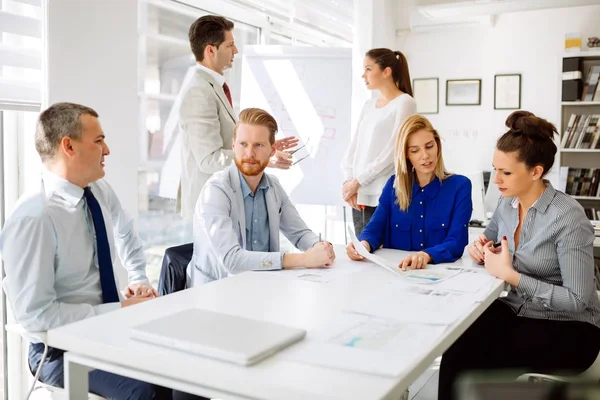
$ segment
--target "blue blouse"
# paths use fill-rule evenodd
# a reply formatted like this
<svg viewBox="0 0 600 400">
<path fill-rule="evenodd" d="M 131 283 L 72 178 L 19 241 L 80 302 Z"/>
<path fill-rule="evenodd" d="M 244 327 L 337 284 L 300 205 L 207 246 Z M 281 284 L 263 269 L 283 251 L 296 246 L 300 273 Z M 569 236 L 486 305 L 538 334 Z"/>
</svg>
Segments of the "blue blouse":
<svg viewBox="0 0 600 400">
<path fill-rule="evenodd" d="M 424 251 L 430 255 L 433 263 L 453 262 L 463 255 L 464 249 L 468 242 L 468 224 L 470 220 L 472 211 L 471 184 L 469 179 L 461 175 L 451 175 L 442 182 L 437 178 L 421 189 L 415 181 L 413 188 L 411 200 L 408 211 L 401 211 L 398 204 L 393 185 L 395 174 L 387 182 L 380 197 L 378 206 L 370 221 L 359 236 L 359 240 L 365 240 L 369 243 L 372 250 L 380 247 L 412 251 Z"/>
</svg>

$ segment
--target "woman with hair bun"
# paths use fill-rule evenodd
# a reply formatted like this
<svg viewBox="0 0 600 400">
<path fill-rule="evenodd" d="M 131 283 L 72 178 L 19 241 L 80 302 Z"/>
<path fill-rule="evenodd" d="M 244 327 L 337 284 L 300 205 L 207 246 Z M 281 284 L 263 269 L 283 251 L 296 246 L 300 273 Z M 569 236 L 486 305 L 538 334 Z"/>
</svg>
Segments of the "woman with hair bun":
<svg viewBox="0 0 600 400">
<path fill-rule="evenodd" d="M 594 231 L 580 204 L 571 197 L 553 188 L 549 181 L 543 179 L 552 166 L 557 149 L 553 139 L 557 132 L 553 124 L 526 111 L 518 111 L 511 114 L 506 121 L 508 131 L 498 139 L 492 164 L 497 172 L 494 180 L 502 195 L 491 221 L 483 234 L 467 249 L 472 260 L 483 265 L 489 273 L 511 285 L 507 296 L 496 300 L 443 355 L 440 370 L 438 396 L 440 400 L 457 398 L 455 383 L 462 374 L 472 372 L 498 374 L 508 380 L 527 372 L 550 374 L 578 374 L 590 367 L 600 352 L 600 302 L 597 296 L 593 252 Z"/>
<path fill-rule="evenodd" d="M 342 195 L 345 202 L 352 207 L 355 235 L 359 235 L 372 217 L 383 189 L 388 179 L 394 172 L 394 150 L 397 134 L 401 125 L 406 118 L 416 113 L 416 103 L 412 96 L 412 88 L 407 60 L 401 52 L 383 48 L 370 49 L 365 55 L 363 76 L 367 89 L 380 91 L 380 96 L 367 101 L 363 107 L 356 130 L 342 163 L 345 179 L 342 189 Z"/>
</svg>

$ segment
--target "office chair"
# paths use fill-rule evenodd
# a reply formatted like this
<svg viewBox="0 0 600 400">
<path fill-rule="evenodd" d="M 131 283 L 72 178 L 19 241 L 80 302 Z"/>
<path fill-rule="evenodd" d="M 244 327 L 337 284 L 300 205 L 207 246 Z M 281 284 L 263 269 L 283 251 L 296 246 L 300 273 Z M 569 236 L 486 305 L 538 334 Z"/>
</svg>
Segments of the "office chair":
<svg viewBox="0 0 600 400">
<path fill-rule="evenodd" d="M 570 383 L 583 382 L 600 382 L 600 352 L 592 365 L 586 370 L 579 375 L 571 376 L 554 375 L 534 373 L 528 373 L 522 375 L 516 380 L 520 382 L 541 382 L 546 381 Z"/>
<path fill-rule="evenodd" d="M 12 333 L 20 335 L 25 340 L 30 343 L 33 342 L 40 342 L 44 344 L 44 351 L 37 370 L 33 377 L 34 379 L 32 383 L 25 399 L 29 400 L 33 392 L 37 390 L 43 390 L 50 394 L 50 399 L 66 399 L 66 393 L 65 389 L 45 384 L 44 382 L 38 381 L 42 366 L 46 359 L 48 349 L 46 332 L 30 332 L 25 329 L 18 323 L 14 323 L 5 325 L 6 331 Z M 88 400 L 106 400 L 106 398 L 90 393 L 88 395 Z M 2 282 L 2 287 L 5 293 L 6 293 L 5 281 L 6 277 Z M 29 370 L 29 362 L 26 360 L 27 369 Z"/>
<path fill-rule="evenodd" d="M 534 373 L 527 373 L 520 376 L 516 381 L 523 382 L 541 382 L 546 381 L 570 383 L 581 382 L 600 382 L 600 352 L 592 365 L 586 370 L 579 375 L 571 376 L 554 375 Z M 600 291 L 597 291 L 598 296 L 600 297 Z"/>
<path fill-rule="evenodd" d="M 160 296 L 176 292 L 186 288 L 186 272 L 187 266 L 191 260 L 193 255 L 193 243 L 188 243 L 181 245 L 167 248 L 164 255 L 160 274 L 158 290 Z"/>
<path fill-rule="evenodd" d="M 29 342 L 43 342 L 45 347 L 44 353 L 40 362 L 40 366 L 33 376 L 34 380 L 25 398 L 27 400 L 30 398 L 34 391 L 42 390 L 49 394 L 49 399 L 58 400 L 66 399 L 66 393 L 65 389 L 45 384 L 44 382 L 38 381 L 41 367 L 45 361 L 48 349 L 46 332 L 28 332 L 19 324 L 14 324 L 7 324 L 5 328 L 9 332 L 19 334 L 24 339 Z M 106 400 L 105 398 L 92 393 L 88 393 L 88 400 Z M 29 370 L 28 362 L 27 360 L 27 367 Z"/>
</svg>

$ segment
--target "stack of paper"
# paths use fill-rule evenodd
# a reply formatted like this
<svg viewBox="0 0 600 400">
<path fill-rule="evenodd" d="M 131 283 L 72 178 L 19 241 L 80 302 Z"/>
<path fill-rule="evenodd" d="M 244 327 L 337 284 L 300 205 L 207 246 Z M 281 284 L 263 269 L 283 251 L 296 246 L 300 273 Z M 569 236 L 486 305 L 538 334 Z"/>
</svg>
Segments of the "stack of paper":
<svg viewBox="0 0 600 400">
<path fill-rule="evenodd" d="M 255 272 L 261 274 L 268 273 L 279 278 L 288 279 L 298 279 L 311 282 L 324 283 L 328 283 L 334 281 L 352 273 L 359 272 L 368 267 L 364 264 L 358 263 L 354 263 L 348 260 L 348 262 L 341 262 L 336 260 L 332 266 L 328 268 L 305 268 L 291 269 L 276 271 L 261 271 Z"/>
<path fill-rule="evenodd" d="M 461 269 L 460 274 L 453 278 L 434 284 L 435 289 L 439 290 L 454 291 L 466 293 L 475 293 L 479 292 L 483 289 L 488 289 L 496 280 L 496 278 L 488 273 L 483 269 L 478 270 L 474 269 Z"/>
<path fill-rule="evenodd" d="M 400 322 L 445 325 L 451 324 L 462 316 L 467 314 L 477 301 L 473 296 L 463 293 L 439 290 L 433 287 L 396 285 L 392 283 L 380 291 L 376 296 L 356 299 L 348 306 L 347 311 L 368 315 L 392 319 Z"/>
<path fill-rule="evenodd" d="M 392 320 L 356 314 L 342 313 L 335 318 L 327 325 L 309 332 L 305 340 L 282 352 L 277 356 L 296 361 L 336 368 L 392 377 L 400 375 L 404 371 L 410 368 L 411 364 L 420 356 L 427 352 L 444 332 L 444 327 L 402 323 Z"/>
</svg>

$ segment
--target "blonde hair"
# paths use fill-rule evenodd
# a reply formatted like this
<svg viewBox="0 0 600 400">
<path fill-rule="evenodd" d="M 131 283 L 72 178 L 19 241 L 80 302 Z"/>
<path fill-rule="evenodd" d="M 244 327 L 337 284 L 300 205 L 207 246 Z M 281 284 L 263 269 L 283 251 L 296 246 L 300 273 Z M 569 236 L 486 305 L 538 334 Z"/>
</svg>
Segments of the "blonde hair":
<svg viewBox="0 0 600 400">
<path fill-rule="evenodd" d="M 246 108 L 240 112 L 238 121 L 234 127 L 233 138 L 235 140 L 238 127 L 242 124 L 251 125 L 261 126 L 265 127 L 269 130 L 270 134 L 269 141 L 272 146 L 275 142 L 275 136 L 277 132 L 278 128 L 276 120 L 267 112 L 259 108 Z"/>
<path fill-rule="evenodd" d="M 407 156 L 408 139 L 412 134 L 422 130 L 428 131 L 432 133 L 438 148 L 438 154 L 436 167 L 433 174 L 441 181 L 452 175 L 446 171 L 443 160 L 441 140 L 440 136 L 428 119 L 420 115 L 412 115 L 405 120 L 400 128 L 396 142 L 395 153 L 395 174 L 394 187 L 396 196 L 396 200 L 401 210 L 406 211 L 410 205 L 413 186 L 415 177 L 413 172 L 414 168 Z"/>
</svg>

